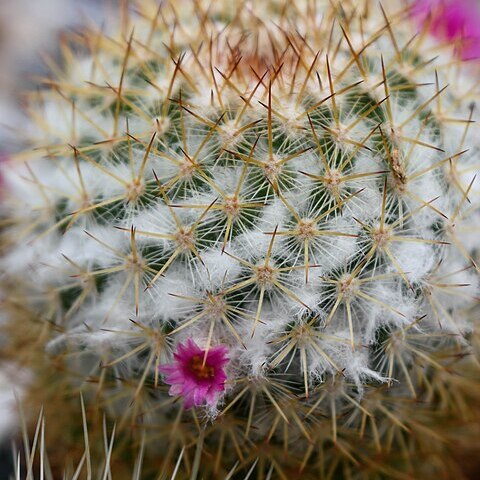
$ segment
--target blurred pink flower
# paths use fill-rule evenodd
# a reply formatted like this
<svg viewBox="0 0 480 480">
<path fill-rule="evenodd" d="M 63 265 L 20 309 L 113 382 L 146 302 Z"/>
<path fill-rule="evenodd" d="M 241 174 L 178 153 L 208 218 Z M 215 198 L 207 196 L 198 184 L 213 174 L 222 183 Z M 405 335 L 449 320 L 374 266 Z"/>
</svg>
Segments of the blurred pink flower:
<svg viewBox="0 0 480 480">
<path fill-rule="evenodd" d="M 456 42 L 456 52 L 463 60 L 476 59 L 480 58 L 480 7 L 475 0 L 414 0 L 413 5 L 413 13 L 419 20 L 423 24 L 427 24 L 431 33 L 440 40 Z"/>
<path fill-rule="evenodd" d="M 225 391 L 225 382 L 227 378 L 224 368 L 228 360 L 228 348 L 223 345 L 210 347 L 207 353 L 190 338 L 184 344 L 179 343 L 174 354 L 174 363 L 160 366 L 159 370 L 166 375 L 165 382 L 170 385 L 169 394 L 173 396 L 179 395 L 184 398 L 184 407 L 187 409 L 194 405 L 198 406 L 203 404 L 216 405 L 219 393 Z"/>
</svg>

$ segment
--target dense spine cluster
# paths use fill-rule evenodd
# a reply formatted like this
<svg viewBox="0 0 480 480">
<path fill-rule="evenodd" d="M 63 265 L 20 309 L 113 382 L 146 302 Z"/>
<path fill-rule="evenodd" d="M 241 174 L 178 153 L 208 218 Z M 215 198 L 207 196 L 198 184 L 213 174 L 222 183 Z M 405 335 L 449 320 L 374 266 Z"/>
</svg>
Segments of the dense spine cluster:
<svg viewBox="0 0 480 480">
<path fill-rule="evenodd" d="M 162 451 L 162 473 L 213 478 L 256 471 L 259 478 L 287 478 L 290 471 L 321 478 L 391 477 L 404 468 L 417 478 L 406 460 L 427 445 L 442 445 L 428 412 L 455 412 L 476 386 L 454 372 L 472 350 L 478 301 L 479 189 L 476 177 L 480 162 L 475 103 L 479 92 L 476 66 L 454 58 L 454 46 L 438 44 L 415 21 L 406 3 L 390 2 L 387 11 L 376 2 L 271 1 L 231 6 L 223 2 L 139 2 L 124 12 L 116 35 L 93 30 L 67 40 L 63 67 L 54 67 L 42 90 L 31 94 L 29 110 L 33 121 L 21 133 L 29 148 L 5 168 L 3 284 L 10 311 L 27 309 L 41 326 L 48 356 L 62 359 L 69 388 L 81 388 L 87 405 L 104 407 L 120 429 L 144 425 L 141 444 Z M 226 378 L 208 398 L 188 396 L 187 409 L 182 406 L 186 386 L 168 389 L 161 372 L 169 371 L 171 385 L 181 380 L 170 363 L 188 354 L 187 343 L 195 356 L 182 362 L 204 381 L 208 376 Z M 209 352 L 222 351 L 225 376 L 207 362 Z M 435 472 L 435 461 L 421 472 Z"/>
</svg>

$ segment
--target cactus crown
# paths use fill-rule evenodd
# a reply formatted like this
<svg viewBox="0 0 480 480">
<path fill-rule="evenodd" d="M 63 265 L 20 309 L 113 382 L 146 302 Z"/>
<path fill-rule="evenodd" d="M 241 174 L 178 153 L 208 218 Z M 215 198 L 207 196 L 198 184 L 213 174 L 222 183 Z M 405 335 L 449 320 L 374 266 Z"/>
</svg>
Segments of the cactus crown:
<svg viewBox="0 0 480 480">
<path fill-rule="evenodd" d="M 234 10 L 225 3 L 186 2 L 179 8 L 172 3 L 138 2 L 134 16 L 126 14 L 114 37 L 95 30 L 70 38 L 63 67 L 31 99 L 32 124 L 23 133 L 34 148 L 22 155 L 29 160 L 5 172 L 11 186 L 2 211 L 12 221 L 4 233 L 9 246 L 3 260 L 16 302 L 27 295 L 31 309 L 52 327 L 46 349 L 53 355 L 61 354 L 76 380 L 97 383 L 102 400 L 124 425 L 140 421 L 151 426 L 152 443 L 168 440 L 167 465 L 184 445 L 203 445 L 214 452 L 214 465 L 205 469 L 218 475 L 238 460 L 249 468 L 256 457 L 261 471 L 282 474 L 282 445 L 288 445 L 299 466 L 324 464 L 325 448 L 332 463 L 351 465 L 359 460 L 342 442 L 368 429 L 372 451 L 384 450 L 386 442 L 404 442 L 413 399 L 431 399 L 439 394 L 432 376 L 444 374 L 442 361 L 466 350 L 477 289 L 478 188 L 475 183 L 479 145 L 473 123 L 478 85 L 467 75 L 467 67 L 449 55 L 450 45 L 434 45 L 423 28 L 419 33 L 407 7 L 393 1 L 388 12 L 373 2 L 272 2 L 247 2 Z M 185 411 L 166 386 L 158 366 L 170 363 L 180 344 L 193 339 L 205 357 L 196 357 L 194 369 L 202 379 L 213 373 L 204 366 L 210 349 L 228 348 L 225 383 L 213 397 L 196 399 L 199 408 Z M 227 434 L 234 444 L 225 448 Z"/>
</svg>

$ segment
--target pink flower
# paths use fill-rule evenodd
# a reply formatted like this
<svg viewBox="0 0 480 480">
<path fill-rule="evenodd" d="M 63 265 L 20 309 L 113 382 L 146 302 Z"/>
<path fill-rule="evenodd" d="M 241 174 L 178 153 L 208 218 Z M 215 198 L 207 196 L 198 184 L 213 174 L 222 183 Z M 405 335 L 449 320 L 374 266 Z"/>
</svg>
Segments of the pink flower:
<svg viewBox="0 0 480 480">
<path fill-rule="evenodd" d="M 476 59 L 480 59 L 480 8 L 475 0 L 414 0 L 413 15 L 417 17 L 422 24 L 426 22 L 430 31 L 434 36 L 443 41 L 449 41 L 457 43 L 456 49 L 457 53 L 463 60 Z"/>
<path fill-rule="evenodd" d="M 184 344 L 179 343 L 174 354 L 174 363 L 160 366 L 159 370 L 166 375 L 165 382 L 170 385 L 169 394 L 173 396 L 179 395 L 184 398 L 184 407 L 187 409 L 194 405 L 198 406 L 204 404 L 215 405 L 220 392 L 225 391 L 225 382 L 227 378 L 224 367 L 228 361 L 228 348 L 223 345 L 214 346 L 209 348 L 208 352 L 201 348 L 190 338 Z"/>
</svg>

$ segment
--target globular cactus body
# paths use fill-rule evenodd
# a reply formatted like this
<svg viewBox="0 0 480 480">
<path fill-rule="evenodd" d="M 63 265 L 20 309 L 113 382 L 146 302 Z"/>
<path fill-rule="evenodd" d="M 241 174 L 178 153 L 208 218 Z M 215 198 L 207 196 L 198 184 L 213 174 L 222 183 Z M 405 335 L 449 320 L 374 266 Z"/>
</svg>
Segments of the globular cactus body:
<svg viewBox="0 0 480 480">
<path fill-rule="evenodd" d="M 29 309 L 50 327 L 46 344 L 48 355 L 59 356 L 73 374 L 69 384 L 94 383 L 102 402 L 121 426 L 144 423 L 153 446 L 166 447 L 164 472 L 174 471 L 176 455 L 186 450 L 185 472 L 221 477 L 233 467 L 244 474 L 253 464 L 260 476 L 285 478 L 288 470 L 327 476 L 340 471 L 346 479 L 368 474 L 391 475 L 403 462 L 396 457 L 387 465 L 372 459 L 375 453 L 421 449 L 430 427 L 411 416 L 419 399 L 424 417 L 439 405 L 447 410 L 459 400 L 442 381 L 446 366 L 468 352 L 478 292 L 478 191 L 479 142 L 474 121 L 478 86 L 474 66 L 454 58 L 451 47 L 431 39 L 402 2 L 392 2 L 386 11 L 374 2 L 249 2 L 235 10 L 222 2 L 156 5 L 141 1 L 115 37 L 92 31 L 72 40 L 82 46 L 79 55 L 65 49 L 65 67 L 32 97 L 33 124 L 24 131 L 33 148 L 3 171 L 8 189 L 2 209 L 6 220 L 4 266 L 12 310 L 27 297 Z M 83 392 L 91 404 L 96 403 L 88 388 Z M 291 460 L 282 458 L 285 447 Z"/>
</svg>

